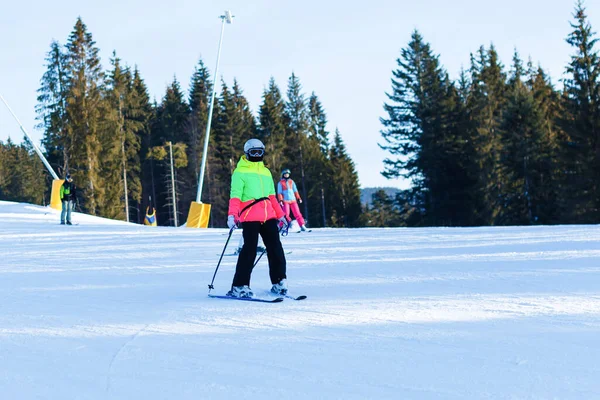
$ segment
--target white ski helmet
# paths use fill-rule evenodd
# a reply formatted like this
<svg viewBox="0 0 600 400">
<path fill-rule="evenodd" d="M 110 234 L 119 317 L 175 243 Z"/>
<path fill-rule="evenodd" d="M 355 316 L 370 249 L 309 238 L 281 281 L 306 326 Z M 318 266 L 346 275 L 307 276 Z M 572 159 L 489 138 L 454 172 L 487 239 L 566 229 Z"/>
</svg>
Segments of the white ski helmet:
<svg viewBox="0 0 600 400">
<path fill-rule="evenodd" d="M 263 143 L 258 139 L 253 138 L 247 141 L 244 146 L 244 152 L 248 158 L 255 155 L 251 154 L 254 151 L 258 151 L 256 152 L 261 153 L 260 156 L 264 155 L 265 147 Z"/>
</svg>

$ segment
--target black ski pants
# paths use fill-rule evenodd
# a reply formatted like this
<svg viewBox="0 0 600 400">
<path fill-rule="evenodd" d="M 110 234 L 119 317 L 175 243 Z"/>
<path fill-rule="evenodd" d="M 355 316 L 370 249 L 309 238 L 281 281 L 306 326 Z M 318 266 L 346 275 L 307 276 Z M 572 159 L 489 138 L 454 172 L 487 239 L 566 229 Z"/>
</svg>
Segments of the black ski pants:
<svg viewBox="0 0 600 400">
<path fill-rule="evenodd" d="M 237 264 L 232 286 L 237 286 L 250 285 L 250 279 L 254 264 L 257 254 L 256 250 L 258 241 L 258 236 L 260 233 L 266 248 L 269 267 L 269 272 L 271 283 L 276 284 L 286 277 L 286 261 L 280 238 L 277 220 L 271 219 L 264 222 L 242 222 L 244 244 L 238 258 Z"/>
</svg>

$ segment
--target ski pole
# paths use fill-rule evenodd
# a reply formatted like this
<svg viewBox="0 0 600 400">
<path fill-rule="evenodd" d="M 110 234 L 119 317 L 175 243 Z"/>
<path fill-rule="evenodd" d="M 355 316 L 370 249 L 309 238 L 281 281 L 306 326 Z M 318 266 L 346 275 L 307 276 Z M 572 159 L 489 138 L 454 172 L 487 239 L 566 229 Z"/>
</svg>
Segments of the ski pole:
<svg viewBox="0 0 600 400">
<path fill-rule="evenodd" d="M 288 234 L 289 229 L 290 225 L 290 221 L 289 223 L 286 219 L 286 221 L 284 224 L 283 223 L 279 229 L 279 234 L 280 232 L 281 236 L 287 236 Z"/>
<path fill-rule="evenodd" d="M 209 290 L 209 294 L 214 287 L 213 284 L 218 270 L 223 257 L 230 239 L 234 230 L 236 229 L 236 225 L 234 225 L 230 230 L 223 250 L 219 260 L 212 279 L 211 284 L 208 285 Z"/>
<path fill-rule="evenodd" d="M 264 249 L 266 250 L 263 250 L 261 254 L 260 254 L 258 258 L 255 262 L 253 266 L 254 267 L 256 266 L 262 257 L 266 252 L 268 250 Z"/>
</svg>

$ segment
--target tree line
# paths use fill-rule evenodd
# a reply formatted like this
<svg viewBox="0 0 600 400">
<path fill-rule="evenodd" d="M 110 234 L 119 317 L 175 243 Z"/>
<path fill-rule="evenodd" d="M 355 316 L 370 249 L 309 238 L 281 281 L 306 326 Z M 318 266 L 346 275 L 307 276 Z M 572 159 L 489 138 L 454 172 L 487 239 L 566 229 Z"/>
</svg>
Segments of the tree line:
<svg viewBox="0 0 600 400">
<path fill-rule="evenodd" d="M 392 195 L 376 191 L 370 204 L 361 208 L 357 173 L 339 132 L 328 133 L 325 109 L 314 92 L 307 97 L 296 74 L 290 76 L 284 93 L 272 78 L 263 92 L 262 101 L 255 117 L 239 83 L 221 81 L 215 106 L 202 201 L 212 204 L 211 226 L 225 226 L 230 179 L 246 139 L 258 136 L 267 146 L 266 162 L 277 179 L 282 168 L 290 168 L 305 201 L 302 205 L 310 226 L 457 226 L 600 223 L 600 60 L 596 48 L 597 40 L 582 2 L 578 1 L 566 40 L 573 49 L 562 80 L 556 86 L 541 66 L 522 59 L 516 49 L 508 68 L 502 63 L 493 45 L 478 48 L 456 80 L 451 78 L 429 43 L 416 30 L 398 57 L 384 109 L 380 147 L 388 153 L 382 174 L 389 179 L 403 177 L 412 180 L 411 188 Z M 185 220 L 189 206 L 196 196 L 212 83 L 209 71 L 201 60 L 196 65 L 187 96 L 175 78 L 159 102 L 151 101 L 139 69 L 127 66 L 113 53 L 108 71 L 102 70 L 95 42 L 80 18 L 64 46 L 52 41 L 40 87 L 37 112 L 44 135 L 43 148 L 53 167 L 62 175 L 69 171 L 81 189 L 80 210 L 96 215 L 141 222 L 147 206 L 155 206 L 160 224 L 171 225 L 174 218 L 173 190 L 180 221 Z M 48 198 L 49 183 L 28 143 L 0 143 L 0 197 L 38 203 Z M 173 143 L 176 183 L 171 187 L 168 142 Z"/>
<path fill-rule="evenodd" d="M 53 40 L 45 60 L 46 70 L 41 79 L 36 110 L 43 136 L 42 147 L 49 162 L 61 177 L 70 172 L 79 191 L 78 206 L 81 211 L 94 215 L 142 223 L 147 207 L 156 208 L 159 225 L 173 225 L 176 209 L 178 221 L 185 221 L 191 202 L 196 200 L 212 84 L 210 73 L 201 59 L 194 70 L 187 95 L 175 77 L 159 103 L 151 100 L 140 71 L 127 65 L 113 52 L 108 70 L 103 70 L 97 45 L 83 21 L 79 17 L 65 45 Z M 317 94 L 304 94 L 299 78 L 293 72 L 287 83 L 287 89 L 284 94 L 272 77 L 263 92 L 261 104 L 255 117 L 239 83 L 234 79 L 232 86 L 221 80 L 214 108 L 202 201 L 212 205 L 210 227 L 224 227 L 226 223 L 231 175 L 243 153 L 243 142 L 255 136 L 266 144 L 266 163 L 278 182 L 282 168 L 290 168 L 304 201 L 302 210 L 311 226 L 358 226 L 361 213 L 360 192 L 357 173 L 339 132 L 327 132 L 327 114 Z M 40 203 L 48 198 L 49 178 L 27 144 L 17 146 L 10 142 L 0 144 L 0 151 L 12 154 L 0 163 L 0 195 L 7 199 Z M 10 170 L 10 163 L 28 164 L 26 176 L 10 178 L 4 171 Z M 175 179 L 172 183 L 170 166 L 171 150 L 173 151 Z M 18 181 L 19 185 L 3 184 L 6 179 Z"/>
<path fill-rule="evenodd" d="M 390 178 L 403 177 L 412 180 L 412 187 L 393 196 L 380 192 L 374 194 L 373 203 L 365 213 L 366 224 L 373 226 L 451 226 L 520 225 L 600 222 L 600 60 L 595 46 L 598 40 L 587 17 L 583 4 L 578 1 L 566 40 L 573 49 L 560 88 L 556 88 L 542 67 L 530 61 L 523 62 L 516 49 L 509 68 L 502 65 L 494 46 L 482 47 L 471 56 L 468 69 L 463 69 L 458 80 L 452 80 L 429 44 L 418 31 L 414 31 L 407 46 L 402 50 L 392 77 L 392 85 L 384 111 L 381 148 L 387 151 L 383 175 Z"/>
</svg>

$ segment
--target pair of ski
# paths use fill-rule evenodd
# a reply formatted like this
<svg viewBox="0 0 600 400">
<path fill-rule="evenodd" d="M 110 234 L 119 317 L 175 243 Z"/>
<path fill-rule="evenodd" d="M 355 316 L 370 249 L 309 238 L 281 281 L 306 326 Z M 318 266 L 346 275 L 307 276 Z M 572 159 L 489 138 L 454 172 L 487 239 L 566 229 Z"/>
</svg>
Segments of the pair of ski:
<svg viewBox="0 0 600 400">
<path fill-rule="evenodd" d="M 247 301 L 269 303 L 276 303 L 284 301 L 285 298 L 295 300 L 297 301 L 306 299 L 308 296 L 302 295 L 297 297 L 289 295 L 277 295 L 278 297 L 271 299 L 256 297 L 242 297 L 242 298 L 223 295 L 218 295 L 208 294 L 209 297 L 214 298 L 236 300 Z"/>
</svg>

